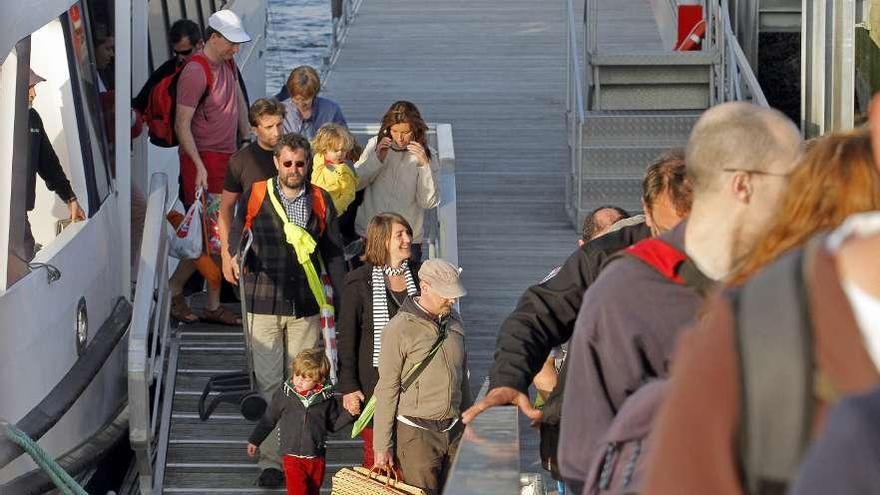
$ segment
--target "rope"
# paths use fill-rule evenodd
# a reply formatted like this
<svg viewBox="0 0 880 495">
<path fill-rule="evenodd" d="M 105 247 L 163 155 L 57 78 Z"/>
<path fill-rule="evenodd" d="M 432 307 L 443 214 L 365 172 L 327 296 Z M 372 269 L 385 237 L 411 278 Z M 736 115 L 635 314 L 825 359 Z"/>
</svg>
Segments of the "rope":
<svg viewBox="0 0 880 495">
<path fill-rule="evenodd" d="M 24 432 L 12 425 L 4 421 L 0 421 L 0 425 L 4 427 L 6 436 L 25 451 L 37 464 L 42 470 L 46 472 L 54 484 L 63 495 L 88 495 L 86 491 L 66 472 L 34 441 L 27 436 Z"/>
</svg>

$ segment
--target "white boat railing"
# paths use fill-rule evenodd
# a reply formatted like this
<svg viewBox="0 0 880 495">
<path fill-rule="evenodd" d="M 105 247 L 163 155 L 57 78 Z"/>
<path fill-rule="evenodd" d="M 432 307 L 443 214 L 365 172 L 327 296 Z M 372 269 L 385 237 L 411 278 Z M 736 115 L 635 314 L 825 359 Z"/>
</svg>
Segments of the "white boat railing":
<svg viewBox="0 0 880 495">
<path fill-rule="evenodd" d="M 165 208 L 168 196 L 168 181 L 165 173 L 154 173 L 151 177 L 140 256 L 137 282 L 129 334 L 128 357 L 128 388 L 130 415 L 130 443 L 135 454 L 141 495 L 147 495 L 162 489 L 153 485 L 159 439 L 161 409 L 165 400 L 171 401 L 171 397 L 164 397 L 163 381 L 171 332 L 169 321 L 170 300 L 168 254 L 168 239 L 166 233 Z"/>
<path fill-rule="evenodd" d="M 330 51 L 325 62 L 325 67 L 331 66 L 343 42 L 354 19 L 355 15 L 363 0 L 330 0 L 331 6 L 331 16 L 332 20 L 331 41 Z"/>
</svg>

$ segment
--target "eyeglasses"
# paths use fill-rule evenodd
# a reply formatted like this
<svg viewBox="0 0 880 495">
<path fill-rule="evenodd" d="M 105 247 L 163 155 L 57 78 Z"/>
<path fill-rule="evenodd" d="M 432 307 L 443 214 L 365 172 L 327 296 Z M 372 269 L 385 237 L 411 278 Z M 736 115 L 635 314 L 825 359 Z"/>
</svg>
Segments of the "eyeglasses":
<svg viewBox="0 0 880 495">
<path fill-rule="evenodd" d="M 191 49 L 185 50 L 174 50 L 174 53 L 178 56 L 188 56 L 192 54 L 194 50 L 194 47 L 189 48 Z"/>
<path fill-rule="evenodd" d="M 748 174 L 763 175 L 775 177 L 787 177 L 791 175 L 791 173 L 778 173 L 756 170 L 745 169 L 731 168 L 725 168 L 721 171 L 728 172 L 742 172 Z"/>
<path fill-rule="evenodd" d="M 295 161 L 295 162 L 291 160 L 289 160 L 282 162 L 282 164 L 285 168 L 290 168 L 294 166 L 297 168 L 303 168 L 306 166 L 306 162 L 301 160 Z"/>
</svg>

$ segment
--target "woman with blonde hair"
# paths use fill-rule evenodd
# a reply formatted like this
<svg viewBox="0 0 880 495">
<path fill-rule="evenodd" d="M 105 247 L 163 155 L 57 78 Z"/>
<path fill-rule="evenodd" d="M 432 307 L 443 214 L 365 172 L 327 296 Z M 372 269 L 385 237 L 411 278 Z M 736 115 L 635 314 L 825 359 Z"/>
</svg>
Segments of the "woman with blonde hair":
<svg viewBox="0 0 880 495">
<path fill-rule="evenodd" d="M 420 265 L 419 260 L 412 258 L 412 229 L 409 223 L 398 213 L 383 212 L 376 215 L 370 220 L 367 230 L 365 252 L 362 258 L 365 264 L 347 274 L 342 292 L 342 304 L 337 322 L 339 377 L 337 388 L 343 395 L 343 405 L 353 416 L 360 413 L 362 403 L 371 398 L 378 379 L 378 364 L 383 329 L 407 298 L 418 294 L 419 280 L 417 275 Z M 363 429 L 364 449 L 364 467 L 373 467 L 372 427 Z"/>
<path fill-rule="evenodd" d="M 792 173 L 787 191 L 781 202 L 778 216 L 764 237 L 749 254 L 728 282 L 732 285 L 741 285 L 753 275 L 787 251 L 802 244 L 816 233 L 837 227 L 849 216 L 856 213 L 880 209 L 880 175 L 874 165 L 869 131 L 865 127 L 855 130 L 827 135 L 813 141 L 798 167 Z"/>
</svg>

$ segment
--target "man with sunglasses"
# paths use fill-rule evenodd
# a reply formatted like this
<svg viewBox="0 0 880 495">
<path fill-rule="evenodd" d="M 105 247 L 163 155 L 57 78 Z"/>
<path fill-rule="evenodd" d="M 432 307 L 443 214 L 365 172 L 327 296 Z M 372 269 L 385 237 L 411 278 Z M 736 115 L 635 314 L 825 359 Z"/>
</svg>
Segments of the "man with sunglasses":
<svg viewBox="0 0 880 495">
<path fill-rule="evenodd" d="M 200 27 L 193 21 L 186 19 L 181 19 L 173 23 L 169 31 L 169 41 L 172 53 L 172 57 L 157 68 L 151 75 L 138 94 L 132 101 L 132 108 L 143 114 L 148 105 L 150 94 L 157 83 L 163 79 L 175 73 L 178 67 L 187 62 L 192 54 L 202 49 L 204 44 Z"/>
<path fill-rule="evenodd" d="M 321 304 L 325 299 L 320 275 L 326 271 L 334 285 L 340 284 L 344 276 L 343 242 L 340 234 L 337 215 L 329 194 L 310 182 L 312 155 L 309 140 L 298 134 L 290 133 L 282 136 L 273 150 L 273 159 L 278 175 L 265 181 L 254 182 L 241 196 L 229 238 L 229 254 L 232 258 L 233 275 L 243 283 L 253 367 L 257 385 L 264 397 L 270 398 L 285 379 L 284 362 L 291 362 L 300 351 L 321 345 Z M 284 482 L 278 450 L 278 434 L 272 434 L 260 445 L 258 486 L 279 488 Z M 244 258 L 244 273 L 240 273 L 239 264 L 244 232 L 250 232 L 251 244 Z"/>
</svg>

